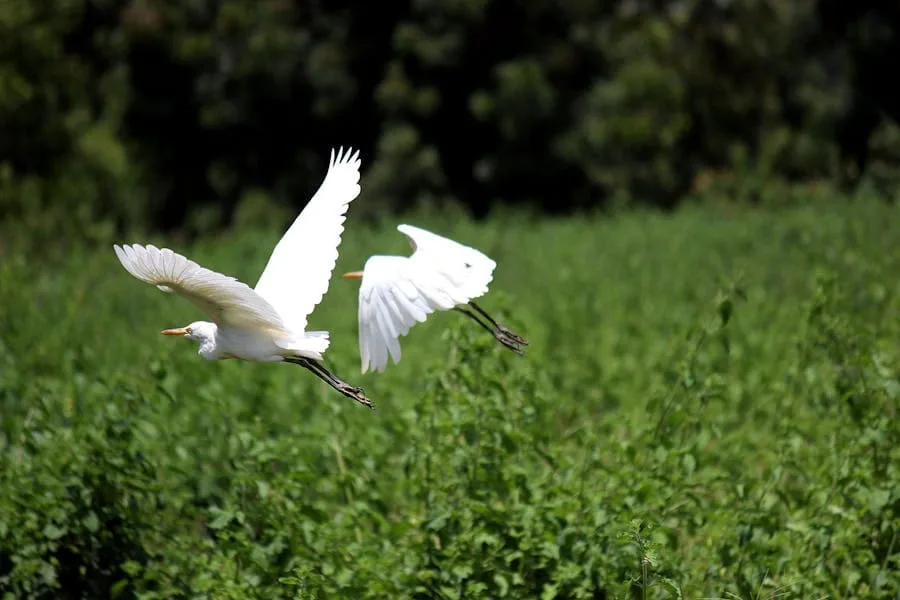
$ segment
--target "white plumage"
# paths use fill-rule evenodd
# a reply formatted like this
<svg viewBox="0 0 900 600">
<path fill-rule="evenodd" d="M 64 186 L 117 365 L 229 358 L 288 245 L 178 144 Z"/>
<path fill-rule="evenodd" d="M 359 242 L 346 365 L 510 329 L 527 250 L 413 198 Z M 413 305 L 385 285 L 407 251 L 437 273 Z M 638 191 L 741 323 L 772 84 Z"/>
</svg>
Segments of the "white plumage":
<svg viewBox="0 0 900 600">
<path fill-rule="evenodd" d="M 410 257 L 375 255 L 368 259 L 363 270 L 347 273 L 345 277 L 361 278 L 358 312 L 359 342 L 362 373 L 369 370 L 384 371 L 390 358 L 397 364 L 401 356 L 399 337 L 405 335 L 416 323 L 425 321 L 428 315 L 436 311 L 458 310 L 473 318 L 493 333 L 501 343 L 518 352 L 527 341 L 500 326 L 471 301 L 487 293 L 497 263 L 480 251 L 414 226 L 404 224 L 396 228 L 407 236 L 414 251 Z M 469 311 L 458 307 L 468 303 L 496 327 L 490 327 Z"/>
<path fill-rule="evenodd" d="M 166 292 L 175 292 L 189 299 L 211 317 L 213 323 L 198 321 L 181 328 L 163 330 L 166 335 L 182 335 L 198 342 L 200 355 L 209 360 L 233 358 L 262 362 L 293 362 L 309 369 L 342 393 L 370 406 L 362 391 L 339 380 L 318 363 L 330 343 L 327 331 L 306 331 L 307 319 L 327 291 L 336 261 L 348 205 L 360 194 L 359 154 L 341 150 L 336 154 L 332 151 L 329 169 L 319 189 L 275 247 L 255 289 L 234 278 L 208 269 L 167 248 L 158 248 L 152 245 L 115 245 L 114 250 L 124 268 L 133 276 Z"/>
<path fill-rule="evenodd" d="M 319 303 L 328 289 L 331 275 L 335 267 L 349 203 L 360 194 L 359 152 L 351 156 L 347 154 L 335 161 L 333 153 L 330 167 L 322 184 L 313 197 L 275 247 L 256 285 L 256 292 L 270 302 L 293 331 L 304 331 L 307 325 L 307 317 Z"/>
</svg>

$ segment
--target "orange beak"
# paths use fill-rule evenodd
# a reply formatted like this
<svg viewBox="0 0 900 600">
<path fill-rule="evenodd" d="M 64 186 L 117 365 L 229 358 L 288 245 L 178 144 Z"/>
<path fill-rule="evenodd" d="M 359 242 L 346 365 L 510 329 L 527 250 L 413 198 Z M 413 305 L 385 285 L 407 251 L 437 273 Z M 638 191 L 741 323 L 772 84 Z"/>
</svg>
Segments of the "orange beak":
<svg viewBox="0 0 900 600">
<path fill-rule="evenodd" d="M 350 271 L 352 272 L 348 272 L 343 275 L 344 278 L 352 278 L 361 279 L 363 276 L 363 271 Z"/>
<path fill-rule="evenodd" d="M 161 331 L 161 334 L 171 336 L 183 336 L 187 334 L 186 328 L 180 328 L 168 329 Z"/>
</svg>

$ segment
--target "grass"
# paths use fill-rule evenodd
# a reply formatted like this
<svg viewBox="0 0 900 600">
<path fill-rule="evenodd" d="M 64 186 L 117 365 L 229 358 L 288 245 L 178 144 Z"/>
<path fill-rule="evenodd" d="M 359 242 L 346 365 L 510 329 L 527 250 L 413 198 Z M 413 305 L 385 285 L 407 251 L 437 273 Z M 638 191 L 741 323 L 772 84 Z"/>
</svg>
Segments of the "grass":
<svg viewBox="0 0 900 600">
<path fill-rule="evenodd" d="M 837 198 L 794 208 L 730 211 L 688 206 L 671 216 L 646 213 L 535 221 L 509 215 L 484 224 L 426 216 L 408 220 L 482 249 L 499 263 L 492 289 L 479 303 L 532 342 L 524 358 L 507 351 L 461 314 L 436 314 L 402 340 L 403 360 L 383 374 L 360 375 L 356 333 L 356 282 L 337 278 L 309 324 L 333 334 L 326 364 L 345 380 L 363 386 L 378 409 L 366 410 L 295 366 L 203 361 L 191 343 L 158 336 L 158 330 L 203 318 L 190 304 L 132 279 L 118 264 L 110 247 L 73 244 L 38 260 L 16 245 L 4 246 L 0 263 L 0 588 L 8 597 L 267 598 L 895 598 L 900 591 L 900 444 L 896 421 L 900 351 L 900 239 L 895 208 L 877 202 Z M 162 238 L 134 240 L 169 245 L 204 264 L 253 284 L 280 232 L 241 229 L 189 245 Z M 352 210 L 336 273 L 361 268 L 369 253 L 407 253 L 406 239 L 392 225 L 376 228 L 354 224 Z"/>
</svg>

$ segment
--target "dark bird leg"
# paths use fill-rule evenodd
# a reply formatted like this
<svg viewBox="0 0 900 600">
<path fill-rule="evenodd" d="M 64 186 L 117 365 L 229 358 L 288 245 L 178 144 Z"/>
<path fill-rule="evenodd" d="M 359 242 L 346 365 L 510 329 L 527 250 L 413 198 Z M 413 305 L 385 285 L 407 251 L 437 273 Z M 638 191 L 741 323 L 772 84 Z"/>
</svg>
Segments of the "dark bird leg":
<svg viewBox="0 0 900 600">
<path fill-rule="evenodd" d="M 526 339 L 514 333 L 505 327 L 501 325 L 495 320 L 485 311 L 473 301 L 469 301 L 469 305 L 471 306 L 490 322 L 500 333 L 508 337 L 519 345 L 527 346 L 529 343 Z"/>
<path fill-rule="evenodd" d="M 503 333 L 499 328 L 493 328 L 484 322 L 475 314 L 467 309 L 459 307 L 454 307 L 455 310 L 470 317 L 482 327 L 488 331 L 504 346 L 521 355 L 522 353 L 522 349 L 519 342 Z"/>
<path fill-rule="evenodd" d="M 372 402 L 366 397 L 362 388 L 353 386 L 343 381 L 337 377 L 317 361 L 313 359 L 298 357 L 290 357 L 283 359 L 287 362 L 301 366 L 309 370 L 342 394 L 370 408 L 374 408 Z"/>
</svg>

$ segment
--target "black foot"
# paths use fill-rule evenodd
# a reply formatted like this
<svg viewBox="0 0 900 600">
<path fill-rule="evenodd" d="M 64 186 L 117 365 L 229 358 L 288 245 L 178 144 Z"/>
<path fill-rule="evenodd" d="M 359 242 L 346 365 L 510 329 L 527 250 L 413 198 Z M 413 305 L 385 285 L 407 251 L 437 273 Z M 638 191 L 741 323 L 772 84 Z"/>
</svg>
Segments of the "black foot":
<svg viewBox="0 0 900 600">
<path fill-rule="evenodd" d="M 362 388 L 357 387 L 344 383 L 336 385 L 337 391 L 365 406 L 374 409 L 374 405 L 366 396 Z"/>
<path fill-rule="evenodd" d="M 491 333 L 493 337 L 504 346 L 520 355 L 523 355 L 523 347 L 528 345 L 528 341 L 524 338 L 516 334 L 499 324 L 479 307 L 473 303 L 469 304 L 483 315 L 490 325 L 482 320 L 474 313 L 464 308 L 456 307 L 453 309 L 461 312 L 471 318 L 483 328 Z"/>
<path fill-rule="evenodd" d="M 512 340 L 516 343 L 523 346 L 528 346 L 529 342 L 524 338 L 516 334 L 505 327 L 498 324 L 497 326 L 498 332 L 506 336 Z"/>
<path fill-rule="evenodd" d="M 493 332 L 494 337 L 504 346 L 520 355 L 524 354 L 523 353 L 522 343 L 502 330 L 497 330 Z"/>
<path fill-rule="evenodd" d="M 285 361 L 302 366 L 313 373 L 343 395 L 350 398 L 367 407 L 374 409 L 374 405 L 366 396 L 362 388 L 351 385 L 341 380 L 322 365 L 318 361 L 311 359 L 299 357 L 290 357 L 284 359 Z"/>
<path fill-rule="evenodd" d="M 488 323 L 483 322 L 473 313 L 464 309 L 459 309 L 478 322 L 484 328 L 491 332 L 494 337 L 503 345 L 521 355 L 523 352 L 523 347 L 529 344 L 526 339 L 514 333 L 505 327 L 501 325 L 484 310 L 473 301 L 469 301 L 469 305 L 483 317 Z"/>
</svg>

